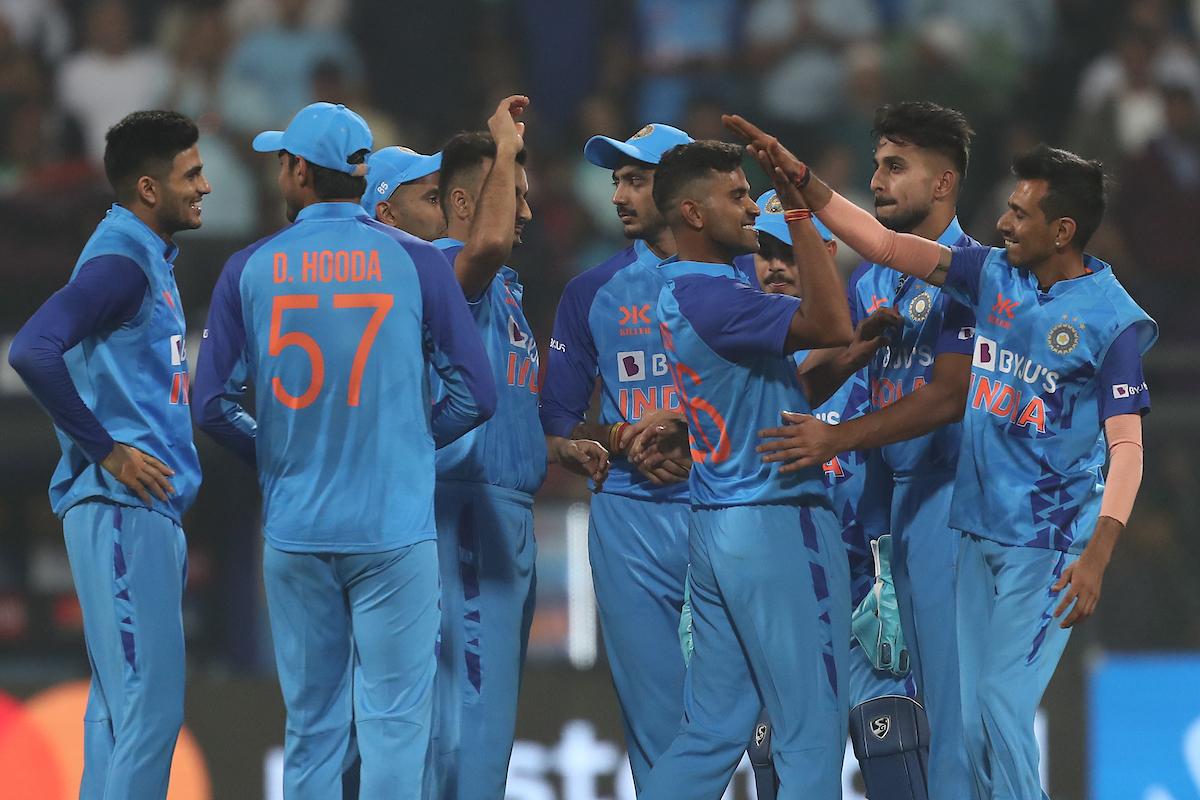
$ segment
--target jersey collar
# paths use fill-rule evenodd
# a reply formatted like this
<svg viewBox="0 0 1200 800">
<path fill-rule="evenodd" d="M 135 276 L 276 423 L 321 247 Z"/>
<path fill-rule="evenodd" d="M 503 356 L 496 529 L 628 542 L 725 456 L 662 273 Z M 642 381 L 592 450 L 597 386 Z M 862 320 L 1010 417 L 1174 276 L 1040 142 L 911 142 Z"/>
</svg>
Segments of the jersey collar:
<svg viewBox="0 0 1200 800">
<path fill-rule="evenodd" d="M 675 256 L 658 265 L 666 279 L 673 279 L 687 275 L 701 275 L 711 277 L 722 277 L 743 280 L 743 274 L 731 264 L 689 261 L 680 260 Z"/>
<path fill-rule="evenodd" d="M 937 239 L 937 243 L 948 247 L 957 245 L 966 235 L 956 215 L 944 231 Z"/>
<path fill-rule="evenodd" d="M 668 259 L 661 259 L 652 251 L 644 240 L 640 239 L 635 239 L 633 243 L 634 254 L 637 261 L 651 267 L 656 267 Z"/>
<path fill-rule="evenodd" d="M 172 242 L 166 242 L 131 211 L 118 203 L 113 203 L 105 218 L 143 243 L 153 252 L 161 253 L 163 259 L 171 268 L 179 250 L 178 245 Z"/>
<path fill-rule="evenodd" d="M 358 203 L 342 202 L 320 202 L 307 206 L 296 215 L 296 222 L 335 219 L 347 219 L 357 217 L 366 217 L 367 215 L 363 208 Z"/>
<path fill-rule="evenodd" d="M 1056 281 L 1047 291 L 1041 291 L 1037 284 L 1037 279 L 1030 270 L 1024 270 L 1026 278 L 1038 292 L 1039 296 L 1049 299 L 1056 297 L 1072 289 L 1088 279 L 1108 279 L 1113 275 L 1110 264 L 1085 253 L 1083 257 L 1084 266 L 1087 271 L 1084 275 L 1069 279 Z"/>
</svg>

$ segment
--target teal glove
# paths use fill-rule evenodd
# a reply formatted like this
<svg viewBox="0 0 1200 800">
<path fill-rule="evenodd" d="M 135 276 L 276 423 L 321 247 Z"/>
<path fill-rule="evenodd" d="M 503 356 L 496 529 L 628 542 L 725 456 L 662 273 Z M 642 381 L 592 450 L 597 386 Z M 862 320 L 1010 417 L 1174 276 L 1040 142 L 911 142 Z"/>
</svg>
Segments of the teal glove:
<svg viewBox="0 0 1200 800">
<path fill-rule="evenodd" d="M 684 598 L 678 632 L 679 640 L 685 666 L 689 664 L 694 650 L 692 631 L 692 615 L 690 601 L 690 566 L 685 581 Z"/>
<path fill-rule="evenodd" d="M 875 582 L 873 588 L 855 610 L 852 616 L 852 632 L 862 647 L 868 659 L 876 670 L 887 671 L 900 678 L 908 674 L 910 666 L 890 565 L 892 548 L 892 536 L 884 535 L 871 542 L 875 565 Z"/>
</svg>

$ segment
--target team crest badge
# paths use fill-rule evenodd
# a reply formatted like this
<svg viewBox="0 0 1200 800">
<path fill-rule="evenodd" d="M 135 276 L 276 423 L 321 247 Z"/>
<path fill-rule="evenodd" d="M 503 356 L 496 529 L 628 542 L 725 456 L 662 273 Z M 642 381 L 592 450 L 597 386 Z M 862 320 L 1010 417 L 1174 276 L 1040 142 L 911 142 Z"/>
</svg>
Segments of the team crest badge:
<svg viewBox="0 0 1200 800">
<path fill-rule="evenodd" d="M 780 214 L 784 212 L 784 208 L 780 199 L 777 195 L 771 198 L 766 204 L 764 208 L 765 213 L 774 214 Z"/>
<path fill-rule="evenodd" d="M 915 297 L 911 301 L 908 309 L 910 317 L 916 322 L 922 322 L 928 317 L 933 305 L 933 300 L 930 294 L 926 291 L 922 291 Z"/>
<path fill-rule="evenodd" d="M 653 131 L 655 126 L 652 124 L 648 124 L 633 135 L 630 139 L 633 140 L 640 139 L 649 136 Z"/>
<path fill-rule="evenodd" d="M 881 716 L 870 721 L 870 729 L 872 733 L 877 739 L 881 740 L 885 739 L 890 731 L 891 724 L 889 716 Z"/>
<path fill-rule="evenodd" d="M 1055 354 L 1062 355 L 1069 355 L 1077 346 L 1081 337 L 1078 331 L 1072 324 L 1064 322 L 1051 327 L 1047 339 L 1048 345 Z"/>
</svg>

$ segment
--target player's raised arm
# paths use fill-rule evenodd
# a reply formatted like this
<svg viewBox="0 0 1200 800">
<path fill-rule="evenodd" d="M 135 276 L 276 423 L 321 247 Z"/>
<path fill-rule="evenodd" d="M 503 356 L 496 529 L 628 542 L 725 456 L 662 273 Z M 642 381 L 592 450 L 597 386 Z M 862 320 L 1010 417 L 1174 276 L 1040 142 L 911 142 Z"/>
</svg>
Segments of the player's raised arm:
<svg viewBox="0 0 1200 800">
<path fill-rule="evenodd" d="M 405 246 L 414 261 L 421 287 L 423 306 L 423 323 L 428 349 L 427 358 L 442 379 L 446 395 L 433 407 L 432 429 L 435 446 L 439 448 L 452 442 L 489 419 L 495 412 L 497 401 L 496 386 L 484 346 L 460 288 L 453 281 L 444 256 L 434 246 L 412 243 Z"/>
<path fill-rule="evenodd" d="M 464 293 L 470 300 L 480 296 L 500 268 L 509 259 L 514 243 L 514 220 L 524 201 L 517 179 L 518 161 L 524 158 L 523 138 L 525 123 L 518 120 L 530 103 L 525 96 L 509 96 L 502 101 L 487 123 L 496 146 L 496 154 L 476 198 L 463 191 L 452 188 L 445 195 L 447 217 L 473 215 L 464 245 L 454 262 L 455 274 Z"/>
<path fill-rule="evenodd" d="M 256 462 L 256 420 L 239 402 L 247 387 L 246 335 L 239 286 L 242 273 L 253 249 L 249 248 L 231 256 L 214 288 L 199 356 L 197 361 L 191 408 L 194 423 L 219 444 L 230 450 L 245 462 L 253 466 Z"/>
<path fill-rule="evenodd" d="M 802 205 L 818 216 L 838 238 L 868 261 L 885 265 L 920 278 L 934 285 L 942 285 L 951 262 L 951 249 L 916 235 L 899 233 L 887 229 L 868 212 L 859 208 L 829 187 L 775 138 L 738 115 L 723 115 L 722 120 L 729 129 L 746 140 L 750 151 L 763 163 L 763 154 L 771 164 L 771 177 L 778 182 L 786 182 L 798 190 L 802 198 Z"/>
</svg>

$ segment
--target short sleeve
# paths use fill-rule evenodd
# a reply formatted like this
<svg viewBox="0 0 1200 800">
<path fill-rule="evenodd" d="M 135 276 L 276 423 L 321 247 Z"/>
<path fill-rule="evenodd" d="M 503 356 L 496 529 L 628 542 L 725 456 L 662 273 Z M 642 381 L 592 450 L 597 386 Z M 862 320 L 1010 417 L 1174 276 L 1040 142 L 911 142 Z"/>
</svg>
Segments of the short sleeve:
<svg viewBox="0 0 1200 800">
<path fill-rule="evenodd" d="M 947 296 L 945 300 L 946 305 L 944 311 L 941 330 L 938 336 L 935 347 L 935 355 L 946 353 L 969 355 L 973 354 L 975 329 L 975 315 L 971 309 Z"/>
<path fill-rule="evenodd" d="M 976 245 L 961 247 L 957 246 L 951 247 L 951 263 L 947 272 L 943 288 L 955 299 L 971 308 L 978 306 L 982 271 L 992 248 Z"/>
<path fill-rule="evenodd" d="M 778 294 L 766 294 L 746 284 L 730 278 L 690 277 L 675 279 L 675 296 L 681 312 L 704 342 L 719 356 L 732 363 L 756 356 L 785 354 L 785 344 L 791 321 L 800 306 L 799 298 Z"/>
<path fill-rule="evenodd" d="M 1148 387 L 1144 377 L 1142 361 L 1135 326 L 1129 326 L 1111 344 L 1099 371 L 1099 420 L 1102 425 L 1109 417 L 1133 413 L 1144 415 L 1150 411 L 1150 399 Z"/>
</svg>

